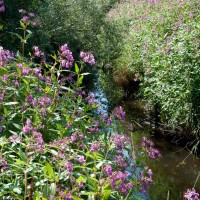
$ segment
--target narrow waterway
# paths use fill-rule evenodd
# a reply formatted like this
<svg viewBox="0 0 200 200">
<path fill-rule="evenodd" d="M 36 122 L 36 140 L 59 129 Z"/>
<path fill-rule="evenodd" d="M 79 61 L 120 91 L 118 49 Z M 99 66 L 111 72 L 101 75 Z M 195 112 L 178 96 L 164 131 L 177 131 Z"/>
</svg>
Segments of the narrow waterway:
<svg viewBox="0 0 200 200">
<path fill-rule="evenodd" d="M 182 200 L 184 191 L 188 188 L 194 188 L 200 193 L 200 177 L 198 178 L 198 174 L 200 175 L 200 160 L 193 157 L 187 150 L 182 147 L 176 145 L 169 142 L 162 136 L 154 136 L 149 133 L 145 131 L 135 131 L 133 134 L 133 138 L 136 145 L 140 143 L 141 140 L 144 136 L 152 139 L 155 144 L 155 147 L 162 153 L 162 158 L 157 159 L 153 160 L 147 158 L 145 161 L 152 170 L 154 174 L 153 177 L 153 181 L 150 185 L 149 191 L 145 194 L 139 193 L 138 197 L 143 200 Z M 98 114 L 106 114 L 108 107 L 108 102 L 98 83 L 93 91 L 101 107 Z M 131 119 L 141 118 L 143 114 L 141 109 L 137 107 L 131 109 L 129 103 L 131 102 L 125 102 L 123 106 L 125 109 L 129 123 L 134 121 Z M 133 103 L 137 105 L 137 102 Z"/>
<path fill-rule="evenodd" d="M 150 185 L 149 194 L 150 199 L 155 200 L 166 200 L 168 195 L 170 200 L 183 200 L 183 192 L 187 190 L 187 188 L 194 188 L 194 184 L 196 190 L 200 191 L 200 176 L 197 181 L 198 174 L 200 171 L 200 159 L 196 159 L 192 157 L 187 150 L 169 143 L 163 138 L 159 138 L 154 136 L 150 136 L 150 134 L 137 131 L 139 132 L 134 132 L 133 136 L 136 143 L 139 143 L 143 136 L 151 138 L 154 142 L 157 149 L 159 149 L 162 155 L 162 158 L 156 160 L 152 160 L 148 159 L 146 161 L 148 165 L 152 170 L 154 174 L 153 177 L 154 182 Z"/>
<path fill-rule="evenodd" d="M 151 183 L 148 194 L 149 195 L 149 199 L 154 200 L 167 200 L 165 199 L 174 200 L 182 200 L 184 191 L 188 188 L 194 188 L 200 193 L 200 177 L 198 178 L 198 174 L 200 175 L 200 159 L 194 158 L 190 153 L 190 152 L 183 147 L 177 146 L 173 144 L 168 141 L 162 136 L 156 136 L 144 131 L 135 131 L 133 135 L 134 140 L 136 144 L 139 144 L 143 136 L 150 138 L 155 143 L 155 147 L 161 152 L 162 156 L 163 157 L 156 160 L 146 159 L 147 164 L 152 170 L 154 174 L 153 177 L 153 183 Z M 141 110 L 139 109 L 130 108 L 130 105 L 126 105 L 126 101 L 123 106 L 124 106 L 128 118 L 131 123 L 138 117 L 136 116 L 141 117 Z M 131 104 L 128 101 L 127 104 Z"/>
</svg>

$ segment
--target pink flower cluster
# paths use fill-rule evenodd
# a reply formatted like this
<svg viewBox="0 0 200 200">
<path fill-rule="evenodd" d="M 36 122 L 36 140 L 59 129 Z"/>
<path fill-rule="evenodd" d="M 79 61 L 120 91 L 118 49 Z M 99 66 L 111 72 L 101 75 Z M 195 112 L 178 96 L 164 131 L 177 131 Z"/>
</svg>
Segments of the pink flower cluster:
<svg viewBox="0 0 200 200">
<path fill-rule="evenodd" d="M 154 148 L 154 144 L 152 140 L 151 142 L 151 140 L 146 138 L 147 137 L 143 137 L 140 146 L 145 148 L 150 158 L 155 159 L 157 157 L 161 157 L 161 154 L 158 149 Z"/>
<path fill-rule="evenodd" d="M 140 190 L 144 191 L 144 193 L 149 185 L 149 182 L 150 184 L 153 180 L 152 181 L 152 176 L 153 174 L 151 169 L 148 169 L 147 174 L 149 176 L 145 176 L 144 173 L 144 171 L 141 172 L 141 176 L 142 176 L 140 180 Z"/>
<path fill-rule="evenodd" d="M 65 166 L 66 166 L 67 173 L 71 173 L 73 170 L 73 164 L 71 162 L 67 161 Z"/>
<path fill-rule="evenodd" d="M 90 151 L 90 152 L 94 152 L 98 151 L 100 147 L 100 143 L 96 142 L 94 142 L 91 144 Z"/>
<path fill-rule="evenodd" d="M 161 0 L 148 0 L 148 2 L 150 5 L 154 3 L 157 3 Z"/>
<path fill-rule="evenodd" d="M 21 143 L 22 140 L 20 136 L 13 135 L 9 137 L 8 140 L 9 142 L 16 143 Z"/>
<path fill-rule="evenodd" d="M 34 46 L 32 47 L 34 52 L 34 56 L 40 58 L 42 63 L 45 63 L 46 60 L 44 52 L 40 51 L 38 46 Z"/>
<path fill-rule="evenodd" d="M 26 122 L 25 126 L 23 128 L 22 133 L 25 134 L 30 133 L 32 130 L 31 120 L 29 119 L 27 119 Z"/>
<path fill-rule="evenodd" d="M 114 111 L 114 113 L 115 117 L 119 119 L 121 122 L 125 123 L 125 114 L 126 116 L 125 112 L 121 106 L 117 107 L 116 107 Z"/>
<path fill-rule="evenodd" d="M 91 65 L 94 65 L 95 64 L 95 60 L 93 54 L 89 52 L 80 52 L 80 57 L 84 60 L 82 61 Z"/>
<path fill-rule="evenodd" d="M 4 66 L 4 64 L 6 64 L 9 60 L 13 58 L 14 55 L 8 50 L 4 50 L 2 46 L 0 46 L 0 66 Z"/>
<path fill-rule="evenodd" d="M 112 188 L 117 189 L 115 190 L 122 192 L 120 193 L 128 194 L 128 190 L 132 188 L 133 187 L 133 183 L 131 182 L 126 183 L 127 178 L 129 175 L 129 173 L 124 173 L 120 171 L 116 171 L 118 172 L 114 172 L 112 175 L 112 178 L 110 184 Z"/>
<path fill-rule="evenodd" d="M 199 200 L 199 195 L 194 188 L 190 189 L 186 189 L 188 190 L 184 193 L 184 198 L 186 198 L 188 200 Z"/>
<path fill-rule="evenodd" d="M 5 10 L 4 1 L 2 0 L 0 0 L 0 13 L 5 12 Z"/>
<path fill-rule="evenodd" d="M 35 130 L 33 130 L 33 138 L 34 144 L 32 146 L 33 149 L 38 152 L 43 153 L 44 153 L 44 143 L 43 139 L 42 134 L 38 132 Z"/>
<path fill-rule="evenodd" d="M 74 60 L 72 53 L 69 49 L 67 44 L 65 44 L 61 46 L 60 49 L 60 56 L 62 67 L 69 69 L 73 64 Z"/>
<path fill-rule="evenodd" d="M 87 98 L 86 99 L 88 104 L 93 105 L 97 105 L 98 103 L 98 102 L 95 98 L 95 96 L 93 92 L 90 92 Z"/>
<path fill-rule="evenodd" d="M 19 13 L 24 14 L 28 14 L 24 16 L 23 16 L 21 20 L 21 22 L 23 22 L 25 24 L 31 23 L 32 26 L 37 26 L 41 24 L 41 21 L 37 19 L 36 18 L 35 14 L 31 12 L 29 13 L 27 13 L 27 11 L 23 9 L 19 9 Z"/>
<path fill-rule="evenodd" d="M 127 184 L 127 178 L 129 175 L 129 173 L 128 172 L 124 173 L 120 171 L 113 172 L 112 170 L 112 166 L 110 165 L 106 165 L 104 169 L 104 171 L 105 171 L 107 175 L 110 180 L 110 184 L 112 188 L 122 193 L 127 194 L 129 189 L 131 189 L 133 187 L 133 183 L 132 182 L 128 182 Z"/>
<path fill-rule="evenodd" d="M 130 140 L 130 138 L 125 136 L 122 134 L 113 134 L 111 137 L 111 141 L 115 146 L 117 149 L 118 150 L 122 151 L 124 147 L 125 149 L 127 142 L 131 141 Z"/>
<path fill-rule="evenodd" d="M 73 133 L 70 137 L 71 144 L 72 143 L 77 142 L 77 140 L 83 140 L 84 138 L 84 137 L 83 133 L 77 132 Z"/>
<path fill-rule="evenodd" d="M 0 163 L 0 170 L 2 167 L 3 170 L 7 168 L 7 162 L 5 157 L 2 157 Z"/>
</svg>

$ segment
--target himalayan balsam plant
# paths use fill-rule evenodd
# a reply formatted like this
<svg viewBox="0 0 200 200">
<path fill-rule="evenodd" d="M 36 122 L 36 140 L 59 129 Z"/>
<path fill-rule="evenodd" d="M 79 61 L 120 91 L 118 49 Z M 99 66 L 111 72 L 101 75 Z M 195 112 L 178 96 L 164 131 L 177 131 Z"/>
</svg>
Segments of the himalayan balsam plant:
<svg viewBox="0 0 200 200">
<path fill-rule="evenodd" d="M 24 58 L 24 52 L 25 44 L 31 33 L 28 29 L 30 22 L 30 17 L 34 18 L 34 13 L 30 13 L 29 16 L 23 16 L 20 22 L 22 30 L 24 31 L 23 37 L 19 37 L 22 43 L 22 53 L 13 53 L 0 46 L 0 109 L 2 114 L 0 120 L 0 129 L 1 133 L 0 144 L 0 177 L 0 196 L 4 199 L 65 199 L 69 200 L 74 199 L 137 199 L 134 196 L 138 190 L 146 190 L 148 183 L 152 181 L 152 171 L 148 169 L 140 174 L 135 172 L 137 167 L 132 160 L 132 151 L 130 139 L 122 133 L 114 130 L 113 120 L 126 126 L 125 113 L 121 107 L 117 108 L 113 114 L 96 116 L 98 115 L 93 111 L 99 107 L 97 102 L 93 93 L 86 93 L 83 89 L 82 83 L 84 76 L 90 74 L 83 71 L 86 64 L 91 66 L 95 64 L 94 56 L 89 52 L 80 52 L 80 62 L 75 63 L 72 53 L 67 44 L 60 46 L 59 50 L 51 56 L 51 63 L 46 62 L 45 55 L 37 45 L 32 47 L 33 52 L 29 54 L 31 58 Z M 21 9 L 20 13 L 27 12 Z"/>
<path fill-rule="evenodd" d="M 102 200 L 111 199 L 137 199 L 136 194 L 139 191 L 145 191 L 152 180 L 152 169 L 146 168 L 139 174 L 136 163 L 132 158 L 132 143 L 129 137 L 123 134 L 122 127 L 125 127 L 131 133 L 131 126 L 126 124 L 125 113 L 121 107 L 116 108 L 113 113 L 106 115 L 97 115 L 95 111 L 99 106 L 93 93 L 86 93 L 82 84 L 84 77 L 89 74 L 83 71 L 85 65 L 95 65 L 95 59 L 91 52 L 80 52 L 80 61 L 75 63 L 72 53 L 67 44 L 61 45 L 58 51 L 52 55 L 49 63 L 45 60 L 45 55 L 38 46 L 33 46 L 33 52 L 29 54 L 30 58 L 24 57 L 24 41 L 26 37 L 22 39 L 22 54 L 18 53 L 13 53 L 0 46 L 0 109 L 1 113 L 0 120 L 0 195 L 1 199 L 6 199 L 63 200 L 61 199 L 70 200 L 97 199 Z M 144 137 L 141 146 L 142 150 L 138 157 L 142 157 L 149 154 L 151 158 L 161 157 L 159 153 L 153 146 L 153 143 Z M 25 19 L 20 23 L 23 30 L 28 33 L 29 22 Z M 118 128 L 115 130 L 116 124 Z"/>
</svg>

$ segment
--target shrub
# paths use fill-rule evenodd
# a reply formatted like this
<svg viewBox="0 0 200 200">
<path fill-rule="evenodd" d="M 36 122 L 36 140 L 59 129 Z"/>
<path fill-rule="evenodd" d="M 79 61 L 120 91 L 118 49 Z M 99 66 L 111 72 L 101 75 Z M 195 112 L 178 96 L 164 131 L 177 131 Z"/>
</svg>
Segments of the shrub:
<svg viewBox="0 0 200 200">
<path fill-rule="evenodd" d="M 122 69 L 126 69 L 132 76 L 133 81 L 137 76 L 141 83 L 141 95 L 152 103 L 160 108 L 160 115 L 161 121 L 172 128 L 180 125 L 189 128 L 191 133 L 198 132 L 199 122 L 199 101 L 200 95 L 199 90 L 200 86 L 199 77 L 199 37 L 199 5 L 198 1 L 140 1 L 126 3 L 118 9 L 118 13 L 113 14 L 113 20 L 124 25 L 128 31 L 123 36 L 123 43 L 124 47 L 121 55 L 116 61 L 116 66 L 113 75 L 117 73 L 121 75 L 118 79 L 123 79 Z"/>
<path fill-rule="evenodd" d="M 102 199 L 136 198 L 135 193 L 139 190 L 146 190 L 149 183 L 152 182 L 152 171 L 148 168 L 140 174 L 135 169 L 136 166 L 132 159 L 132 151 L 130 138 L 122 133 L 126 127 L 125 113 L 121 107 L 117 108 L 111 115 L 104 115 L 98 116 L 94 111 L 98 108 L 98 104 L 93 93 L 86 94 L 83 89 L 82 82 L 85 76 L 89 74 L 84 71 L 85 64 L 93 65 L 95 61 L 94 57 L 91 52 L 80 52 L 80 61 L 74 63 L 74 58 L 66 43 L 59 48 L 58 52 L 52 55 L 53 63 L 46 62 L 45 55 L 37 45 L 32 48 L 33 53 L 29 53 L 30 57 L 25 58 L 19 53 L 13 53 L 0 46 L 0 110 L 2 114 L 0 121 L 0 130 L 1 134 L 0 143 L 1 158 L 0 165 L 0 196 L 4 199 L 71 199 L 89 199 L 91 198 Z M 149 147 L 149 140 L 145 139 L 141 146 L 143 150 L 137 155 L 140 159 L 145 155 L 145 151 L 152 158 L 159 157 L 158 151 L 154 149 L 152 143 Z M 28 34 L 29 20 L 21 20 L 21 27 L 24 32 Z M 113 128 L 119 123 L 117 131 Z M 131 128 L 126 129 L 130 132 Z M 22 47 L 24 39 L 22 38 Z"/>
</svg>

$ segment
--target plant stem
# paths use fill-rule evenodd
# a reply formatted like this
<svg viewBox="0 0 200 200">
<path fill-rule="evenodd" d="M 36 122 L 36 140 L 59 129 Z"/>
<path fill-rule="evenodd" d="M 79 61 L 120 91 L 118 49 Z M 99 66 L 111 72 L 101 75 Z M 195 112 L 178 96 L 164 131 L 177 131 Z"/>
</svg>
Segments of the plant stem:
<svg viewBox="0 0 200 200">
<path fill-rule="evenodd" d="M 24 200 L 26 200 L 26 193 L 27 193 L 27 179 L 28 179 L 28 172 L 27 171 L 28 170 L 28 163 L 29 163 L 29 159 L 28 159 L 28 156 L 27 156 L 27 160 L 26 160 L 26 169 L 25 169 L 25 188 L 24 188 Z M 27 154 L 26 154 L 27 155 Z"/>
<path fill-rule="evenodd" d="M 24 58 L 25 45 L 26 31 L 26 29 L 24 29 L 24 32 L 22 44 L 22 55 Z"/>
</svg>

